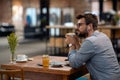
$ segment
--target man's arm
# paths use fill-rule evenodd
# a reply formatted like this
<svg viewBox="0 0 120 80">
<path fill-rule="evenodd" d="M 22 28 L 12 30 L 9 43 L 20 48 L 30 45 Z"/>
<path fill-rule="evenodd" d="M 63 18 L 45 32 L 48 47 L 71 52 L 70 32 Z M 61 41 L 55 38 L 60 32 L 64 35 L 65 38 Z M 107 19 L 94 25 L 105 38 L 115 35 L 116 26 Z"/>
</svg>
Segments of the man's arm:
<svg viewBox="0 0 120 80">
<path fill-rule="evenodd" d="M 95 50 L 94 51 L 94 46 L 92 42 L 88 40 L 85 40 L 82 44 L 80 49 L 77 51 L 73 49 L 70 49 L 68 57 L 71 67 L 76 68 L 77 68 L 83 65 L 83 63 L 84 63 L 90 59 L 94 54 Z"/>
</svg>

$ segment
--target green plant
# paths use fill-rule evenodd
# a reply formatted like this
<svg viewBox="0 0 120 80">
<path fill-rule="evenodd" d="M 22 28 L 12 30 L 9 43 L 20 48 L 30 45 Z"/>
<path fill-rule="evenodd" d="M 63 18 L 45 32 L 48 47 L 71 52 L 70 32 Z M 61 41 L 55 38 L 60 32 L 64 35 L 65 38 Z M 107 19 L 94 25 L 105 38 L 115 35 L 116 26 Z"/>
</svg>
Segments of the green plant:
<svg viewBox="0 0 120 80">
<path fill-rule="evenodd" d="M 119 21 L 119 17 L 118 14 L 115 14 L 114 18 L 116 23 Z"/>
<path fill-rule="evenodd" d="M 8 36 L 7 37 L 7 38 L 9 46 L 10 51 L 12 55 L 11 60 L 12 58 L 12 62 L 14 60 L 14 56 L 16 48 L 18 42 L 17 37 L 15 34 L 16 33 L 12 33 Z"/>
</svg>

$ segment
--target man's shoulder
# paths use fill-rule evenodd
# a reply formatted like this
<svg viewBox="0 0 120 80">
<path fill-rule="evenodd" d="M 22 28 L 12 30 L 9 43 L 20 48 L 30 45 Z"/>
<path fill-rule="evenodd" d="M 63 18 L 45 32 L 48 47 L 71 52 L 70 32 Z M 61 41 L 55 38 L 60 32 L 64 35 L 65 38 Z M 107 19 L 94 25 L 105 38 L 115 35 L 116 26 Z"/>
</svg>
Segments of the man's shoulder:
<svg viewBox="0 0 120 80">
<path fill-rule="evenodd" d="M 85 39 L 92 42 L 95 41 L 97 38 L 95 36 L 91 36 Z"/>
<path fill-rule="evenodd" d="M 87 40 L 93 43 L 93 44 L 97 43 L 101 42 L 99 43 L 106 42 L 106 40 L 110 40 L 108 36 L 105 34 L 101 32 L 97 32 L 95 33 L 89 37 L 85 39 Z"/>
</svg>

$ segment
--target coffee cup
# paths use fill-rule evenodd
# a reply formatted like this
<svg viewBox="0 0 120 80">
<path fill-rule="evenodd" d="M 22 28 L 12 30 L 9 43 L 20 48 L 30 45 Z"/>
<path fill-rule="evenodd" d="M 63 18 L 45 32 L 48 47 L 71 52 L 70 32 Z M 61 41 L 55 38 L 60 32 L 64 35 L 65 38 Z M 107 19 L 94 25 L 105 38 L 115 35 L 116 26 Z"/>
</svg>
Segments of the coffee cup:
<svg viewBox="0 0 120 80">
<path fill-rule="evenodd" d="M 18 61 L 25 60 L 27 59 L 27 56 L 22 54 L 18 55 L 17 56 L 16 58 Z"/>
<path fill-rule="evenodd" d="M 73 33 L 66 33 L 66 35 L 64 36 L 68 37 L 69 36 L 73 37 L 77 34 Z"/>
</svg>

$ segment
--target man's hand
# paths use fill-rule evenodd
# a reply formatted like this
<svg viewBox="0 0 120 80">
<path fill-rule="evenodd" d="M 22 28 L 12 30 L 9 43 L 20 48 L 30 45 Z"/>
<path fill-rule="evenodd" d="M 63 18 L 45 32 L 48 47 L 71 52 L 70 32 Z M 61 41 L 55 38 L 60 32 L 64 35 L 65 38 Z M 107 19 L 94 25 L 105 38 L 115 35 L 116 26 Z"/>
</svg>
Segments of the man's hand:
<svg viewBox="0 0 120 80">
<path fill-rule="evenodd" d="M 66 35 L 65 38 L 66 36 L 65 41 L 65 43 L 69 45 L 69 44 L 73 44 L 71 45 L 74 46 L 75 49 L 79 49 L 80 47 L 80 40 L 78 36 L 74 35 L 75 36 Z"/>
</svg>

